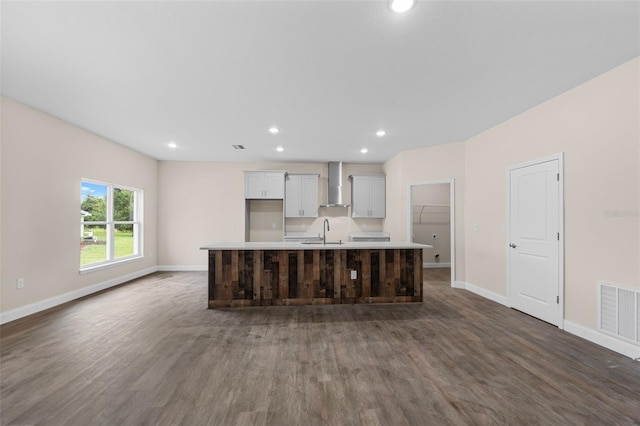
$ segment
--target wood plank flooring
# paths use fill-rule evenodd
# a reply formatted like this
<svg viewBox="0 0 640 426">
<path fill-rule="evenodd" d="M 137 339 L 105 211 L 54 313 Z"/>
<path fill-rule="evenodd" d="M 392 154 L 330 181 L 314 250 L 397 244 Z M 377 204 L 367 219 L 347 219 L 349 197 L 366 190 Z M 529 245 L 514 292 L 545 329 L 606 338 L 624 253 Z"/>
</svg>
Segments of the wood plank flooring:
<svg viewBox="0 0 640 426">
<path fill-rule="evenodd" d="M 127 284 L 0 327 L 0 424 L 5 425 L 85 425 L 154 424 L 171 425 L 329 425 L 542 424 L 640 424 L 640 363 L 597 346 L 523 314 L 464 291 L 449 288 L 448 270 L 425 270 L 424 303 L 403 305 L 340 305 L 207 310 L 207 276 L 205 272 L 157 273 Z"/>
</svg>

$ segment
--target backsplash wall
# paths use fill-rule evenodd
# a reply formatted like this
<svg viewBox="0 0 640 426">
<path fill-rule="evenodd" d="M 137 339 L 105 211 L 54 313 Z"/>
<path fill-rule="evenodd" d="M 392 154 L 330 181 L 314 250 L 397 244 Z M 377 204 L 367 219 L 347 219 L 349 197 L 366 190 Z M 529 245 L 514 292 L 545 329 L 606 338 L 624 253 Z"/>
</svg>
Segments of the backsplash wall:
<svg viewBox="0 0 640 426">
<path fill-rule="evenodd" d="M 248 163 L 159 161 L 158 170 L 159 192 L 158 209 L 158 264 L 203 267 L 207 264 L 206 251 L 199 250 L 202 246 L 217 242 L 245 242 L 245 219 L 246 205 L 244 197 L 244 171 L 281 170 L 293 173 L 319 173 L 319 204 L 327 203 L 327 163 Z M 381 231 L 383 219 L 351 219 L 349 210 L 345 208 L 322 208 L 318 209 L 321 217 L 313 219 L 287 219 L 286 232 L 322 232 L 322 222 L 326 216 L 332 226 L 327 238 L 347 240 L 348 232 Z M 348 177 L 352 174 L 367 174 L 384 173 L 382 164 L 343 163 L 343 190 L 345 203 L 351 203 L 351 185 Z M 272 227 L 265 232 L 270 235 L 273 231 L 271 221 L 262 226 Z M 264 235 L 259 228 L 258 235 Z"/>
</svg>

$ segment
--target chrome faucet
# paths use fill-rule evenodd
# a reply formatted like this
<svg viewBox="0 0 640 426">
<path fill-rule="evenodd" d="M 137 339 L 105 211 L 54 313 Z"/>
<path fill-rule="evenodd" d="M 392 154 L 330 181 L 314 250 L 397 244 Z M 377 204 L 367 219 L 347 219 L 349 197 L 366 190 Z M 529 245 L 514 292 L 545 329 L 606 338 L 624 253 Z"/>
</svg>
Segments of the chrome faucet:
<svg viewBox="0 0 640 426">
<path fill-rule="evenodd" d="M 323 244 L 327 245 L 326 244 L 326 231 L 329 231 L 330 229 L 329 222 L 327 218 L 325 218 L 323 224 Z"/>
</svg>

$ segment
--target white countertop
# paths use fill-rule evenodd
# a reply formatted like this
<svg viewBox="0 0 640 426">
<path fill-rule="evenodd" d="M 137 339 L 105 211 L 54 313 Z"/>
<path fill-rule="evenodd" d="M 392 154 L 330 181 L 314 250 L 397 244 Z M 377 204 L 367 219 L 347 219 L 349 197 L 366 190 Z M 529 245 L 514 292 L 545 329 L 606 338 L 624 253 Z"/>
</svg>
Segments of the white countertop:
<svg viewBox="0 0 640 426">
<path fill-rule="evenodd" d="M 339 249 L 422 249 L 431 248 L 434 246 L 408 242 L 344 242 L 341 244 L 307 244 L 296 242 L 222 242 L 204 246 L 199 249 L 204 250 L 316 250 Z"/>
<path fill-rule="evenodd" d="M 320 237 L 319 233 L 307 232 L 287 232 L 284 236 L 284 240 L 291 239 L 316 239 L 320 238 Z"/>
<path fill-rule="evenodd" d="M 390 233 L 388 232 L 383 232 L 379 231 L 381 232 L 364 232 L 350 233 L 349 236 L 350 237 L 371 238 L 369 237 L 390 237 Z"/>
</svg>

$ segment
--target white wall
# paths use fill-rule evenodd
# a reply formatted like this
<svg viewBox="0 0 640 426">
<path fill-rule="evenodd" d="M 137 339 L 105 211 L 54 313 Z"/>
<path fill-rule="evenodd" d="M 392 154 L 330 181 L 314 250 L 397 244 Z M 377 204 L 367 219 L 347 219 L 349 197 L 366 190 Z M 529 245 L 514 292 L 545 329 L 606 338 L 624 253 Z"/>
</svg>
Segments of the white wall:
<svg viewBox="0 0 640 426">
<path fill-rule="evenodd" d="M 159 204 L 159 265 L 201 269 L 206 267 L 206 253 L 198 249 L 210 243 L 229 241 L 245 241 L 244 171 L 255 170 L 283 170 L 293 173 L 319 173 L 319 203 L 326 203 L 328 182 L 326 163 L 276 163 L 170 162 L 164 161 L 159 163 L 159 185 L 160 189 Z M 307 219 L 286 219 L 286 231 L 309 232 L 321 233 L 323 220 L 329 218 L 331 226 L 326 238 L 333 240 L 346 240 L 349 232 L 382 230 L 382 219 L 351 219 L 347 208 L 319 208 L 319 218 Z M 381 164 L 343 164 L 343 182 L 344 202 L 349 203 L 351 199 L 349 175 L 361 173 L 383 173 Z"/>
<path fill-rule="evenodd" d="M 636 58 L 557 97 L 535 107 L 462 143 L 438 146 L 400 153 L 386 163 L 390 209 L 385 226 L 398 236 L 406 227 L 407 207 L 406 194 L 411 183 L 455 177 L 456 181 L 456 280 L 464 281 L 486 293 L 506 298 L 506 236 L 502 229 L 506 224 L 506 209 L 507 166 L 561 152 L 565 153 L 565 319 L 592 330 L 597 328 L 597 281 L 604 281 L 640 289 L 640 218 L 638 214 L 640 207 L 640 59 Z M 621 216 L 607 215 L 607 211 L 629 212 Z"/>
<path fill-rule="evenodd" d="M 282 241 L 283 237 L 283 224 L 284 206 L 283 200 L 248 200 L 248 241 L 253 242 L 265 242 Z"/>
<path fill-rule="evenodd" d="M 387 176 L 387 217 L 384 222 L 385 230 L 391 232 L 393 241 L 406 241 L 408 237 L 408 202 L 408 193 L 410 185 L 431 181 L 450 179 L 454 179 L 455 183 L 455 280 L 464 281 L 465 273 L 464 265 L 465 249 L 464 214 L 465 170 L 465 145 L 461 142 L 401 152 L 383 165 Z"/>
<path fill-rule="evenodd" d="M 0 309 L 3 314 L 8 311 L 154 267 L 156 262 L 157 161 L 19 103 L 2 97 L 1 218 L 1 243 L 2 249 L 1 298 Z M 136 187 L 144 190 L 145 215 L 144 220 L 144 259 L 90 273 L 80 274 L 79 224 L 80 184 L 82 177 Z M 16 280 L 21 277 L 25 279 L 25 289 L 16 289 Z"/>
<path fill-rule="evenodd" d="M 640 288 L 638 265 L 640 259 L 638 210 L 639 206 L 640 160 L 639 60 L 635 59 L 536 107 L 473 138 L 466 142 L 466 182 L 465 205 L 466 249 L 466 281 L 498 294 L 506 295 L 506 237 L 501 231 L 506 222 L 506 170 L 508 166 L 564 151 L 565 203 L 565 315 L 568 320 L 590 328 L 596 328 L 596 283 L 600 280 Z M 607 210 L 636 211 L 635 217 L 606 217 Z M 473 224 L 477 224 L 477 232 L 473 232 Z"/>
</svg>

